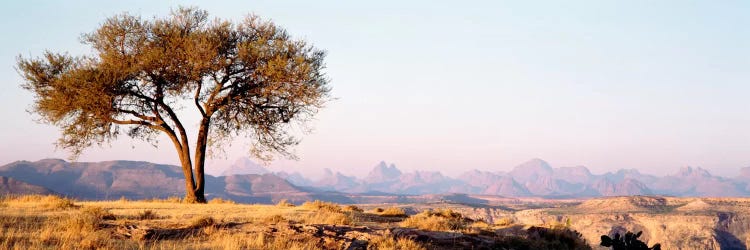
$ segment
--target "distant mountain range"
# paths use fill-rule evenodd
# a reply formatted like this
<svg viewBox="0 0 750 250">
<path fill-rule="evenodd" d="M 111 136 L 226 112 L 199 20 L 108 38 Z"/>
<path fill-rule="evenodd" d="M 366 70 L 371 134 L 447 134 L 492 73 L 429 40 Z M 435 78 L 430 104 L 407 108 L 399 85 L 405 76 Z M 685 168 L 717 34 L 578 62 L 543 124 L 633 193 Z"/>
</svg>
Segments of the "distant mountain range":
<svg viewBox="0 0 750 250">
<path fill-rule="evenodd" d="M 624 169 L 599 175 L 593 174 L 584 166 L 554 168 L 541 159 L 533 159 L 517 166 L 508 172 L 495 172 L 470 170 L 454 178 L 443 175 L 439 172 L 419 171 L 404 173 L 394 165 L 381 162 L 374 167 L 367 176 L 361 179 L 326 170 L 322 179 L 315 181 L 303 178 L 300 174 L 288 174 L 280 175 L 294 185 L 309 186 L 321 190 L 336 191 L 350 193 L 378 193 L 404 195 L 415 195 L 453 193 L 518 197 L 571 198 L 635 195 L 656 195 L 710 197 L 722 196 L 737 197 L 750 196 L 750 167 L 742 168 L 739 176 L 732 178 L 713 176 L 707 170 L 697 167 L 683 167 L 674 175 L 658 176 L 643 174 L 634 169 Z"/>
<path fill-rule="evenodd" d="M 750 196 L 750 167 L 741 169 L 739 176 L 732 178 L 714 176 L 702 168 L 684 167 L 674 174 L 660 177 L 641 173 L 633 169 L 594 175 L 584 166 L 554 168 L 541 159 L 533 159 L 517 166 L 508 172 L 495 172 L 470 170 L 454 178 L 435 171 L 402 172 L 393 164 L 379 163 L 362 179 L 326 169 L 322 178 L 311 180 L 298 173 L 272 172 L 248 159 L 240 159 L 224 171 L 222 176 L 207 176 L 207 196 L 231 199 L 241 202 L 258 203 L 270 203 L 285 199 L 296 202 L 314 199 L 328 200 L 342 203 L 380 201 L 396 202 L 410 199 L 417 200 L 437 194 L 459 194 L 518 197 L 569 198 L 633 195 L 707 196 L 740 197 Z M 0 194 L 59 194 L 84 199 L 117 199 L 123 196 L 130 199 L 161 198 L 184 195 L 184 183 L 181 169 L 176 166 L 133 161 L 81 162 L 68 162 L 57 159 L 47 159 L 34 162 L 20 161 L 0 166 Z M 445 197 L 464 197 L 460 195 L 449 195 Z"/>
</svg>

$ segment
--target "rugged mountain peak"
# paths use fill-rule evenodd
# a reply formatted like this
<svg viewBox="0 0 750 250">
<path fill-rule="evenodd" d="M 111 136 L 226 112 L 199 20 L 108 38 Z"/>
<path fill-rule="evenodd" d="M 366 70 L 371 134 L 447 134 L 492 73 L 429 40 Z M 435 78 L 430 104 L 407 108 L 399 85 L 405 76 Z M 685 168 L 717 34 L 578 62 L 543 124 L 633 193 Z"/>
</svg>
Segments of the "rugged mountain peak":
<svg viewBox="0 0 750 250">
<path fill-rule="evenodd" d="M 401 176 L 402 172 L 393 164 L 389 166 L 383 161 L 382 161 L 373 168 L 364 180 L 365 182 L 372 183 L 378 183 L 397 179 Z"/>
<path fill-rule="evenodd" d="M 323 178 L 329 177 L 333 177 L 334 176 L 334 172 L 330 169 L 328 168 L 324 168 L 323 171 Z"/>
<path fill-rule="evenodd" d="M 551 166 L 545 161 L 538 158 L 534 158 L 517 166 L 513 169 L 513 171 L 522 170 L 533 170 L 543 172 L 550 172 L 550 174 L 553 170 Z"/>
<path fill-rule="evenodd" d="M 688 166 L 680 168 L 680 169 L 677 174 L 677 176 L 684 177 L 711 177 L 711 174 L 706 170 L 699 167 L 695 167 L 695 168 Z"/>
<path fill-rule="evenodd" d="M 252 174 L 265 174 L 270 172 L 266 168 L 246 157 L 243 157 L 238 159 L 225 170 L 221 174 L 220 176 L 243 175 Z"/>
<path fill-rule="evenodd" d="M 515 167 L 509 174 L 515 178 L 517 182 L 524 183 L 530 181 L 534 181 L 542 176 L 549 176 L 553 174 L 553 170 L 548 163 L 538 158 L 535 158 L 530 160 Z"/>
<path fill-rule="evenodd" d="M 314 183 L 314 186 L 319 187 L 326 189 L 336 190 L 349 189 L 359 185 L 359 181 L 355 177 L 351 176 L 347 176 L 339 172 L 333 172 L 331 169 L 325 168 L 323 177 L 321 179 Z"/>
<path fill-rule="evenodd" d="M 528 189 L 516 182 L 512 177 L 508 176 L 498 176 L 498 180 L 487 186 L 487 187 L 483 192 L 483 194 L 498 195 L 500 196 L 519 197 L 532 195 L 531 194 Z"/>
<path fill-rule="evenodd" d="M 578 174 L 583 175 L 589 176 L 592 175 L 590 171 L 587 167 L 583 166 L 576 166 L 572 167 L 562 167 L 558 168 L 558 170 L 562 170 Z"/>
<path fill-rule="evenodd" d="M 277 176 L 284 179 L 294 185 L 299 186 L 309 186 L 313 184 L 314 183 L 310 180 L 306 178 L 301 174 L 297 172 L 288 173 L 284 171 L 281 171 L 273 173 Z"/>
<path fill-rule="evenodd" d="M 406 183 L 417 183 L 421 182 L 428 183 L 432 183 L 442 181 L 447 179 L 440 172 L 434 171 L 414 171 L 416 172 L 407 173 L 400 176 L 400 181 Z"/>
<path fill-rule="evenodd" d="M 474 169 L 465 172 L 458 176 L 458 179 L 468 182 L 482 178 L 482 179 L 487 178 L 498 176 L 497 174 L 485 171 L 481 171 L 476 169 Z"/>
<path fill-rule="evenodd" d="M 593 184 L 592 187 L 595 190 L 601 195 L 606 196 L 619 196 L 642 195 L 647 195 L 652 194 L 652 191 L 643 183 L 637 180 L 629 178 L 625 178 L 619 181 L 611 180 L 607 178 L 603 178 Z"/>
<path fill-rule="evenodd" d="M 636 169 L 620 169 L 615 173 L 619 174 L 628 175 L 626 174 L 633 175 L 640 175 L 641 173 Z"/>
<path fill-rule="evenodd" d="M 588 183 L 592 182 L 593 175 L 591 173 L 586 167 L 582 166 L 576 166 L 574 167 L 563 167 L 554 169 L 554 177 L 558 179 L 562 179 L 572 183 Z"/>
</svg>

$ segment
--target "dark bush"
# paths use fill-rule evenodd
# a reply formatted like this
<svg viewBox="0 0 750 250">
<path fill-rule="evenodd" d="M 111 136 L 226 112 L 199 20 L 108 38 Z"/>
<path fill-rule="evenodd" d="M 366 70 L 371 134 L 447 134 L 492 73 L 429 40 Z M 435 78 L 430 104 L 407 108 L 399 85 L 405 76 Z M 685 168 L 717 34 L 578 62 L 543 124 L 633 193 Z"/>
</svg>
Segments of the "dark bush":
<svg viewBox="0 0 750 250">
<path fill-rule="evenodd" d="M 637 239 L 642 235 L 642 230 L 635 234 L 628 231 L 623 238 L 619 233 L 615 233 L 614 238 L 611 238 L 607 235 L 602 235 L 600 245 L 606 247 L 612 247 L 613 250 L 661 250 L 661 246 L 657 242 L 653 247 L 649 248 L 646 243 L 645 243 Z"/>
</svg>

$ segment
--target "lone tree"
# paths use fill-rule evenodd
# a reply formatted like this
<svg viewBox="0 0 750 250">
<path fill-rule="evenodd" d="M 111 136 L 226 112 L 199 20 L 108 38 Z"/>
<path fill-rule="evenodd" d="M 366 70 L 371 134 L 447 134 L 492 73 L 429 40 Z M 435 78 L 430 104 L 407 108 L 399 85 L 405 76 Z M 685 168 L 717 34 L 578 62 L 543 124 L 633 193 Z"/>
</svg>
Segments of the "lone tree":
<svg viewBox="0 0 750 250">
<path fill-rule="evenodd" d="M 74 57 L 67 54 L 47 52 L 40 58 L 19 58 L 17 67 L 25 81 L 21 86 L 34 94 L 33 112 L 40 116 L 40 121 L 60 127 L 62 134 L 57 143 L 58 147 L 70 150 L 73 158 L 78 157 L 85 148 L 110 142 L 123 132 L 133 138 L 153 141 L 160 132 L 166 134 L 172 141 L 179 157 L 186 182 L 185 202 L 206 203 L 204 169 L 208 145 L 215 149 L 236 136 L 244 136 L 252 141 L 251 154 L 269 161 L 274 154 L 295 157 L 288 149 L 300 141 L 287 131 L 293 124 L 302 125 L 318 111 L 329 98 L 328 82 L 323 73 L 325 53 L 300 40 L 294 40 L 279 26 L 251 15 L 238 24 L 218 19 L 210 20 L 205 10 L 181 7 L 165 18 L 142 19 L 138 16 L 123 14 L 106 19 L 94 32 L 83 35 L 82 42 L 92 47 L 95 55 Z M 197 112 L 199 120 L 193 158 L 184 122 L 185 112 Z"/>
</svg>

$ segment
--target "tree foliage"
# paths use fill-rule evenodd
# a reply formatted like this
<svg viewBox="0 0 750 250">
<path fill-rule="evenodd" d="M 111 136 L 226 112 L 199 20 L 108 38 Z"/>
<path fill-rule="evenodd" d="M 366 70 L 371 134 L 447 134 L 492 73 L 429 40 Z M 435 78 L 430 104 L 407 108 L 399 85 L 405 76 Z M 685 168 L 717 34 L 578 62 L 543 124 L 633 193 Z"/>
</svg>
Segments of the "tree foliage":
<svg viewBox="0 0 750 250">
<path fill-rule="evenodd" d="M 292 39 L 285 30 L 252 14 L 238 23 L 218 19 L 210 20 L 207 11 L 181 7 L 165 18 L 144 19 L 138 16 L 123 14 L 106 19 L 96 30 L 83 36 L 83 43 L 90 46 L 95 53 L 91 55 L 73 56 L 63 53 L 46 52 L 42 58 L 18 58 L 18 69 L 25 80 L 22 87 L 34 93 L 35 101 L 31 111 L 39 115 L 41 121 L 61 128 L 61 136 L 57 143 L 59 147 L 69 149 L 74 157 L 80 155 L 82 150 L 93 145 L 108 143 L 123 133 L 135 139 L 154 140 L 159 133 L 166 134 L 176 147 L 186 178 L 187 198 L 203 202 L 203 169 L 208 145 L 219 145 L 238 136 L 245 136 L 250 139 L 254 156 L 269 160 L 275 154 L 291 157 L 290 148 L 300 141 L 287 131 L 292 124 L 303 125 L 327 102 L 330 90 L 323 72 L 325 53 L 301 40 Z M 190 106 L 200 117 L 195 145 L 195 160 L 191 161 L 187 130 L 178 112 Z"/>
</svg>

